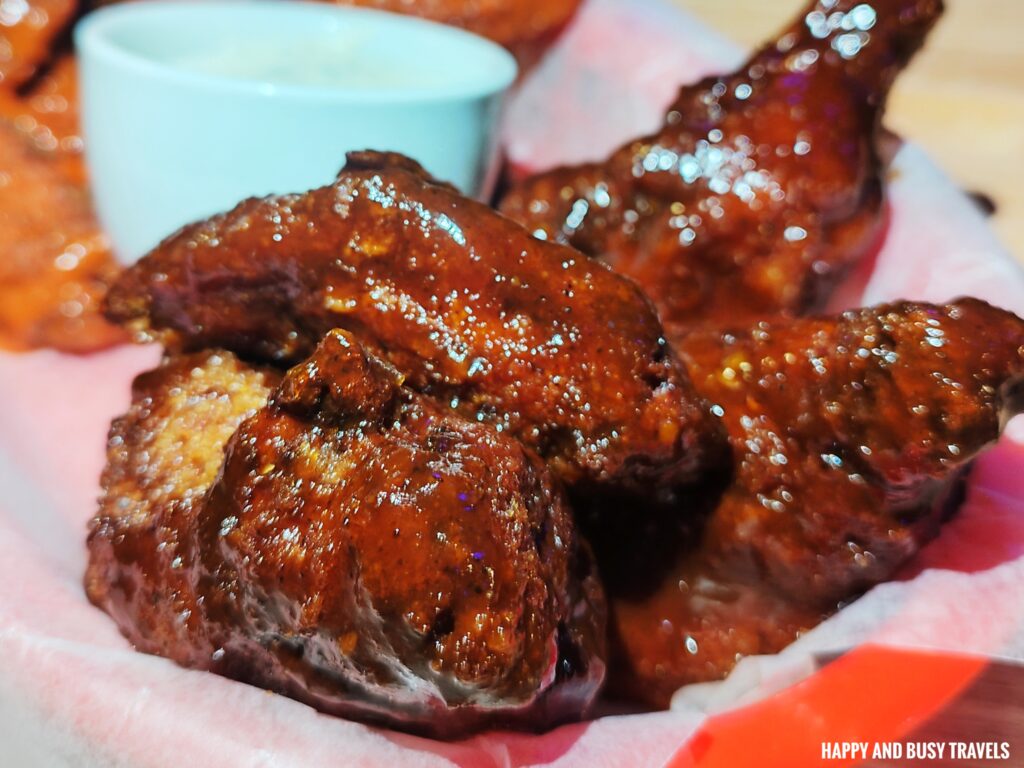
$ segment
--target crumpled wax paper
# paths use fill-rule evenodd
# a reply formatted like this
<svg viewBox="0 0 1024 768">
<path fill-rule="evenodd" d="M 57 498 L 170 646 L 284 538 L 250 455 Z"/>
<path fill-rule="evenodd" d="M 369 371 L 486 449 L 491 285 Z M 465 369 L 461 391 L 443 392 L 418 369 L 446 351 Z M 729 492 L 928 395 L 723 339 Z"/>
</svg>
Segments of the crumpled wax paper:
<svg viewBox="0 0 1024 768">
<path fill-rule="evenodd" d="M 154 348 L 123 348 L 81 359 L 48 352 L 0 356 L 0 691 L 0 762 L 7 765 L 164 767 L 197 766 L 654 766 L 664 764 L 709 717 L 766 696 L 813 672 L 815 654 L 846 649 L 868 642 L 1024 658 L 1024 420 L 1013 421 L 998 446 L 978 460 L 962 512 L 894 581 L 876 588 L 776 656 L 745 659 L 727 681 L 682 689 L 668 712 L 605 717 L 541 735 L 489 733 L 453 745 L 429 741 L 328 717 L 287 698 L 133 651 L 106 616 L 86 601 L 82 587 L 86 522 L 94 512 L 108 421 L 127 407 L 131 377 L 155 364 L 160 353 Z M 679 84 L 736 65 L 742 53 L 664 0 L 591 0 L 544 63 L 528 77 L 508 109 L 505 130 L 508 153 L 520 172 L 600 157 L 618 143 L 655 126 Z M 891 188 L 892 224 L 883 250 L 840 292 L 839 304 L 870 303 L 902 297 L 940 301 L 970 293 L 1024 314 L 1024 276 L 968 199 L 915 146 L 905 145 L 895 159 Z"/>
</svg>

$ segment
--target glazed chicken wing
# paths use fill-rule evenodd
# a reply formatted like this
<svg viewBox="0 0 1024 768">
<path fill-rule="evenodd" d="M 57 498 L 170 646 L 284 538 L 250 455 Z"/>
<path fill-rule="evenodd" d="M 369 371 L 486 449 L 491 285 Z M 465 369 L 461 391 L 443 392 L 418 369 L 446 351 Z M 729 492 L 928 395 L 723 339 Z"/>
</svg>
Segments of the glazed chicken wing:
<svg viewBox="0 0 1024 768">
<path fill-rule="evenodd" d="M 208 659 L 214 651 L 197 598 L 193 569 L 184 566 L 195 559 L 195 527 L 207 493 L 223 463 L 225 446 L 242 421 L 263 407 L 282 377 L 275 369 L 254 367 L 219 349 L 168 358 L 158 369 L 138 376 L 133 385 L 130 411 L 113 422 L 108 439 L 107 461 L 101 480 L 100 510 L 91 526 L 86 590 L 91 600 L 109 613 L 139 649 L 193 665 Z"/>
<path fill-rule="evenodd" d="M 548 460 L 557 475 L 571 483 L 675 484 L 691 478 L 725 442 L 667 345 L 652 307 L 632 282 L 564 246 L 540 242 L 512 222 L 429 178 L 414 162 L 396 156 L 353 154 L 335 184 L 309 193 L 245 201 L 231 212 L 184 228 L 119 277 L 107 296 L 109 317 L 188 350 L 214 345 L 278 364 L 307 355 L 327 330 L 344 327 L 401 371 L 412 388 L 431 395 L 466 416 L 511 433 Z"/>
<path fill-rule="evenodd" d="M 106 237 L 100 231 L 85 190 L 67 179 L 50 157 L 31 146 L 24 136 L 0 116 L 0 347 L 21 349 L 49 346 L 68 351 L 87 352 L 123 340 L 123 332 L 106 322 L 100 312 L 100 300 L 116 270 Z"/>
<path fill-rule="evenodd" d="M 84 144 L 79 123 L 77 73 L 77 64 L 73 56 L 65 55 L 60 57 L 46 73 L 34 81 L 31 88 L 19 94 L 0 92 L 0 117 L 25 138 L 31 148 L 43 159 L 52 160 L 71 184 L 84 186 L 86 179 L 83 155 Z"/>
<path fill-rule="evenodd" d="M 960 500 L 960 480 L 971 459 L 996 439 L 1005 420 L 1024 407 L 1020 387 L 1024 380 L 1024 320 L 976 300 L 966 299 L 947 306 L 907 303 L 853 311 L 834 317 L 760 323 L 742 332 L 702 332 L 689 335 L 682 350 L 699 392 L 708 398 L 728 429 L 736 467 L 729 487 L 687 549 L 643 595 L 609 579 L 614 647 L 613 684 L 619 693 L 663 706 L 680 685 L 723 677 L 742 655 L 776 652 L 867 588 L 888 579 L 929 539 Z M 594 540 L 601 560 L 613 556 L 622 539 Z"/>
<path fill-rule="evenodd" d="M 26 83 L 49 58 L 52 45 L 73 18 L 77 8 L 77 0 L 23 0 L 0 3 L 0 89 L 9 91 Z"/>
<path fill-rule="evenodd" d="M 0 87 L 0 347 L 19 350 L 47 347 L 75 353 L 90 352 L 125 340 L 125 334 L 105 321 L 100 312 L 100 299 L 117 270 L 107 239 L 96 221 L 87 189 L 78 121 L 76 65 L 71 55 L 64 55 L 19 91 Z M 40 7 L 29 3 L 19 25 L 41 15 Z M 4 12 L 0 1 L 0 31 Z"/>
<path fill-rule="evenodd" d="M 115 426 L 102 506 L 90 537 L 89 593 L 141 648 L 290 695 L 325 711 L 449 738 L 489 724 L 542 728 L 585 715 L 604 677 L 604 603 L 588 553 L 577 537 L 566 505 L 541 461 L 491 426 L 468 420 L 402 386 L 398 371 L 364 352 L 351 336 L 330 332 L 310 359 L 290 370 L 266 401 L 273 376 L 220 352 L 174 359 L 138 382 L 132 412 Z M 177 440 L 184 430 L 202 426 L 202 443 L 184 446 Z M 184 454 L 184 470 L 166 470 Z"/>
<path fill-rule="evenodd" d="M 341 4 L 350 4 L 389 11 L 410 14 L 447 24 L 458 26 L 487 37 L 509 48 L 522 58 L 533 58 L 540 50 L 570 19 L 580 4 L 580 0 L 336 0 Z"/>
<path fill-rule="evenodd" d="M 797 22 L 732 75 L 710 78 L 682 90 L 658 132 L 626 144 L 605 162 L 541 173 L 509 191 L 501 209 L 543 239 L 569 243 L 636 280 L 654 302 L 672 338 L 696 325 L 750 321 L 780 313 L 801 313 L 820 307 L 845 269 L 877 246 L 883 231 L 883 165 L 878 146 L 879 121 L 891 82 L 921 44 L 941 11 L 941 0 L 820 0 L 807 7 Z"/>
</svg>

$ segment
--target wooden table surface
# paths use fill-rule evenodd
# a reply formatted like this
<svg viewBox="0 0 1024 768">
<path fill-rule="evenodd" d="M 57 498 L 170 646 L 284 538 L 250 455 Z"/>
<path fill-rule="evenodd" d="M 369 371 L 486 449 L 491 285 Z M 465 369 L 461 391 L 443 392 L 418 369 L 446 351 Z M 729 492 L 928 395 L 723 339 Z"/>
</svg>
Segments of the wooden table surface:
<svg viewBox="0 0 1024 768">
<path fill-rule="evenodd" d="M 900 79 L 890 101 L 886 124 L 902 135 L 924 146 L 941 166 L 966 189 L 986 193 L 998 206 L 992 223 L 1008 247 L 1024 264 L 1024 41 L 1024 0 L 946 0 L 947 13 L 909 69 Z M 775 34 L 805 4 L 805 0 L 675 0 L 735 41 L 752 46 Z"/>
</svg>

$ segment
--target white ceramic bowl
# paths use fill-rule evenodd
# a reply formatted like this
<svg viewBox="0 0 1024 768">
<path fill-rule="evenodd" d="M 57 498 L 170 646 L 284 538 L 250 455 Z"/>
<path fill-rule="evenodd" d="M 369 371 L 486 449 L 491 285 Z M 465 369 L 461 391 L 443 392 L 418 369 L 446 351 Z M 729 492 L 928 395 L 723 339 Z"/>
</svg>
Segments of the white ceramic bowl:
<svg viewBox="0 0 1024 768">
<path fill-rule="evenodd" d="M 307 190 L 328 183 L 342 167 L 346 151 L 370 148 L 402 152 L 421 161 L 430 172 L 474 195 L 486 194 L 493 179 L 497 146 L 494 129 L 501 97 L 516 77 L 515 59 L 494 43 L 453 28 L 389 13 L 302 2 L 162 2 L 158 0 L 108 7 L 87 15 L 74 31 L 79 56 L 82 115 L 87 157 L 98 212 L 122 261 L 131 263 L 183 224 L 229 208 L 247 196 Z"/>
</svg>

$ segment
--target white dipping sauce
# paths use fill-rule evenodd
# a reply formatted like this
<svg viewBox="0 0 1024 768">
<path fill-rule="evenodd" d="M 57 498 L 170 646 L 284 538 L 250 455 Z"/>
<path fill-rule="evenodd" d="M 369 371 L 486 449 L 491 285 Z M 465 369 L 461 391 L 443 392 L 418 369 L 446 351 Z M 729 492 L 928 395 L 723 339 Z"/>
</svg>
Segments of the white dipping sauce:
<svg viewBox="0 0 1024 768">
<path fill-rule="evenodd" d="M 383 90 L 428 86 L 444 80 L 455 86 L 461 78 L 450 71 L 443 71 L 424 60 L 414 67 L 405 62 L 393 61 L 374 52 L 375 47 L 361 42 L 352 35 L 337 33 L 329 37 L 301 40 L 292 38 L 257 40 L 227 40 L 202 50 L 175 56 L 173 64 L 200 74 L 292 86 L 339 87 L 350 89 Z"/>
</svg>

